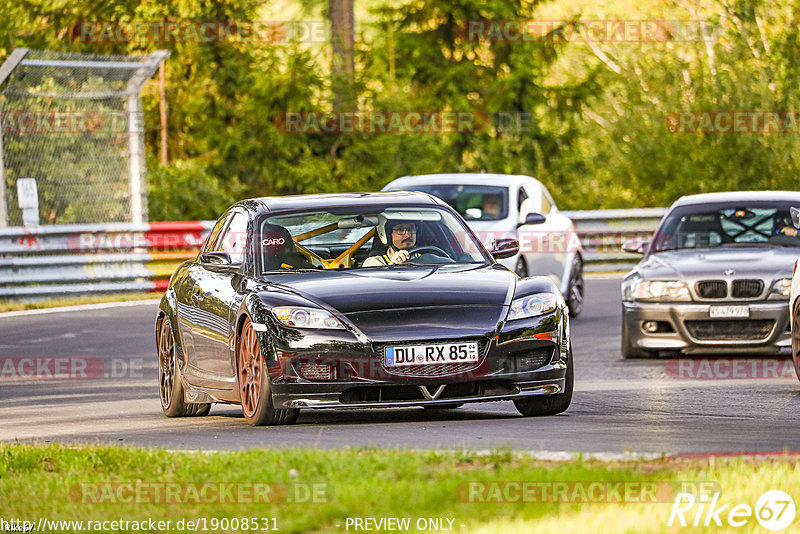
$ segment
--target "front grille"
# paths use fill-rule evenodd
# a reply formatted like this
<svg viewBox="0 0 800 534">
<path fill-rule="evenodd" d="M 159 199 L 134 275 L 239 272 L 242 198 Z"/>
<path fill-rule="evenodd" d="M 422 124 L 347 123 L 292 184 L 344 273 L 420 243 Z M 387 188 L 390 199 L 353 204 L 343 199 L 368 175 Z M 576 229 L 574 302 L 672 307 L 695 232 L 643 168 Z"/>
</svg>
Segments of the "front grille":
<svg viewBox="0 0 800 534">
<path fill-rule="evenodd" d="M 692 337 L 699 340 L 719 340 L 723 341 L 748 340 L 762 340 L 768 337 L 774 326 L 775 320 L 686 320 L 684 324 Z"/>
<path fill-rule="evenodd" d="M 427 400 L 417 385 L 393 385 L 391 386 L 361 386 L 347 389 L 340 394 L 339 399 L 340 403 L 386 402 L 419 401 L 423 402 Z M 518 392 L 518 388 L 513 383 L 505 381 L 473 381 L 447 384 L 436 400 L 445 400 L 449 398 L 457 398 L 512 395 Z M 429 386 L 429 393 L 436 389 Z"/>
<path fill-rule="evenodd" d="M 407 377 L 438 377 L 466 373 L 479 367 L 485 357 L 488 346 L 488 341 L 485 337 L 476 339 L 416 341 L 412 343 L 397 342 L 393 343 L 373 343 L 373 350 L 376 356 L 380 358 L 382 369 L 391 375 Z M 475 362 L 451 363 L 419 365 L 412 365 L 400 367 L 386 367 L 384 358 L 386 346 L 406 346 L 445 343 L 468 342 L 474 342 L 478 342 L 479 361 Z"/>
<path fill-rule="evenodd" d="M 727 295 L 727 285 L 725 281 L 721 280 L 698 281 L 695 287 L 698 295 L 700 298 L 709 299 L 724 299 Z"/>
<path fill-rule="evenodd" d="M 755 279 L 750 280 L 734 280 L 732 288 L 732 296 L 735 298 L 755 298 L 760 296 L 763 291 L 764 287 L 763 281 Z"/>
</svg>

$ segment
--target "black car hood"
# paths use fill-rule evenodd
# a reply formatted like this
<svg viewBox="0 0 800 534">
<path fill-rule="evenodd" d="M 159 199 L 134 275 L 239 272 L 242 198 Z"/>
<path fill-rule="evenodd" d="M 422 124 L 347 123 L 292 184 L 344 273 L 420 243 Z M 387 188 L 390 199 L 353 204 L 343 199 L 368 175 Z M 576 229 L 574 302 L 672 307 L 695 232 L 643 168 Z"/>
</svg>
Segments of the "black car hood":
<svg viewBox="0 0 800 534">
<path fill-rule="evenodd" d="M 516 276 L 501 266 L 454 265 L 450 266 L 407 266 L 363 269 L 343 271 L 325 271 L 270 276 L 270 280 L 290 288 L 301 295 L 326 305 L 344 314 L 383 310 L 395 310 L 405 308 L 482 306 L 503 306 L 509 304 L 514 291 Z"/>
</svg>

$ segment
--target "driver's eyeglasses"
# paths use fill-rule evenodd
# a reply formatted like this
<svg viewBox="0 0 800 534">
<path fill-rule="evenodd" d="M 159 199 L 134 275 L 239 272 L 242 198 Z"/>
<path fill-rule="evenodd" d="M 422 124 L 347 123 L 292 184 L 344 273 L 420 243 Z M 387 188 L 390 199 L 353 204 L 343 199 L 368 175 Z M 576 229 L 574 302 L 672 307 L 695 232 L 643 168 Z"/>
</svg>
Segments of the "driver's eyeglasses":
<svg viewBox="0 0 800 534">
<path fill-rule="evenodd" d="M 417 231 L 415 226 L 412 226 L 408 227 L 397 227 L 393 228 L 392 232 L 396 234 L 402 235 L 403 234 L 416 234 Z"/>
</svg>

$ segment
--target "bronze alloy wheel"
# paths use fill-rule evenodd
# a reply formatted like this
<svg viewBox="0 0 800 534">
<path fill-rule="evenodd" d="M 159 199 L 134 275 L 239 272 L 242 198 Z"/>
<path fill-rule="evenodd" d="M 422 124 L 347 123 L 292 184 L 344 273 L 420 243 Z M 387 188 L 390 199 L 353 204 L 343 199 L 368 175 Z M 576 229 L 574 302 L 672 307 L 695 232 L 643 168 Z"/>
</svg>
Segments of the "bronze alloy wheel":
<svg viewBox="0 0 800 534">
<path fill-rule="evenodd" d="M 246 421 L 253 426 L 294 423 L 299 414 L 299 409 L 277 409 L 273 406 L 269 383 L 269 373 L 264 361 L 256 332 L 251 321 L 248 316 L 243 325 L 240 336 L 238 355 L 238 379 L 242 409 Z"/>
<path fill-rule="evenodd" d="M 242 329 L 239 354 L 239 363 L 238 370 L 240 391 L 243 413 L 248 422 L 253 418 L 258 408 L 261 395 L 261 379 L 263 367 L 263 362 L 255 331 L 249 318 L 247 318 Z"/>
<path fill-rule="evenodd" d="M 211 403 L 185 403 L 184 390 L 181 380 L 181 371 L 178 363 L 174 336 L 169 318 L 165 315 L 160 321 L 157 329 L 158 373 L 160 396 L 162 409 L 168 417 L 199 416 L 208 415 Z"/>
<path fill-rule="evenodd" d="M 175 384 L 175 349 L 169 320 L 165 318 L 162 322 L 158 342 L 159 372 L 159 385 L 162 408 L 166 413 L 173 404 L 173 395 Z"/>
</svg>

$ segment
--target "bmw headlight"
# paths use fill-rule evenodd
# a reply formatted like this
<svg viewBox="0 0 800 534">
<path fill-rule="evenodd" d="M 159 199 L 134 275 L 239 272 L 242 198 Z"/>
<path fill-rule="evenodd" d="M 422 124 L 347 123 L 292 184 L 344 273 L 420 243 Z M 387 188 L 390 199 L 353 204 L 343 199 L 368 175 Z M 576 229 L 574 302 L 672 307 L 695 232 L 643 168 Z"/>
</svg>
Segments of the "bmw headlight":
<svg viewBox="0 0 800 534">
<path fill-rule="evenodd" d="M 344 325 L 330 313 L 322 309 L 306 307 L 277 307 L 272 310 L 277 319 L 283 324 L 288 326 L 301 328 L 324 329 L 345 329 Z"/>
<path fill-rule="evenodd" d="M 769 296 L 770 299 L 786 299 L 790 296 L 792 287 L 792 278 L 782 278 L 774 282 L 771 288 Z"/>
<path fill-rule="evenodd" d="M 556 308 L 558 299 L 554 293 L 541 293 L 513 300 L 510 306 L 507 318 L 508 321 L 536 316 L 551 312 Z"/>
<path fill-rule="evenodd" d="M 690 301 L 691 299 L 687 285 L 682 281 L 641 280 L 633 283 L 632 290 L 632 294 L 635 300 L 684 301 Z"/>
</svg>

